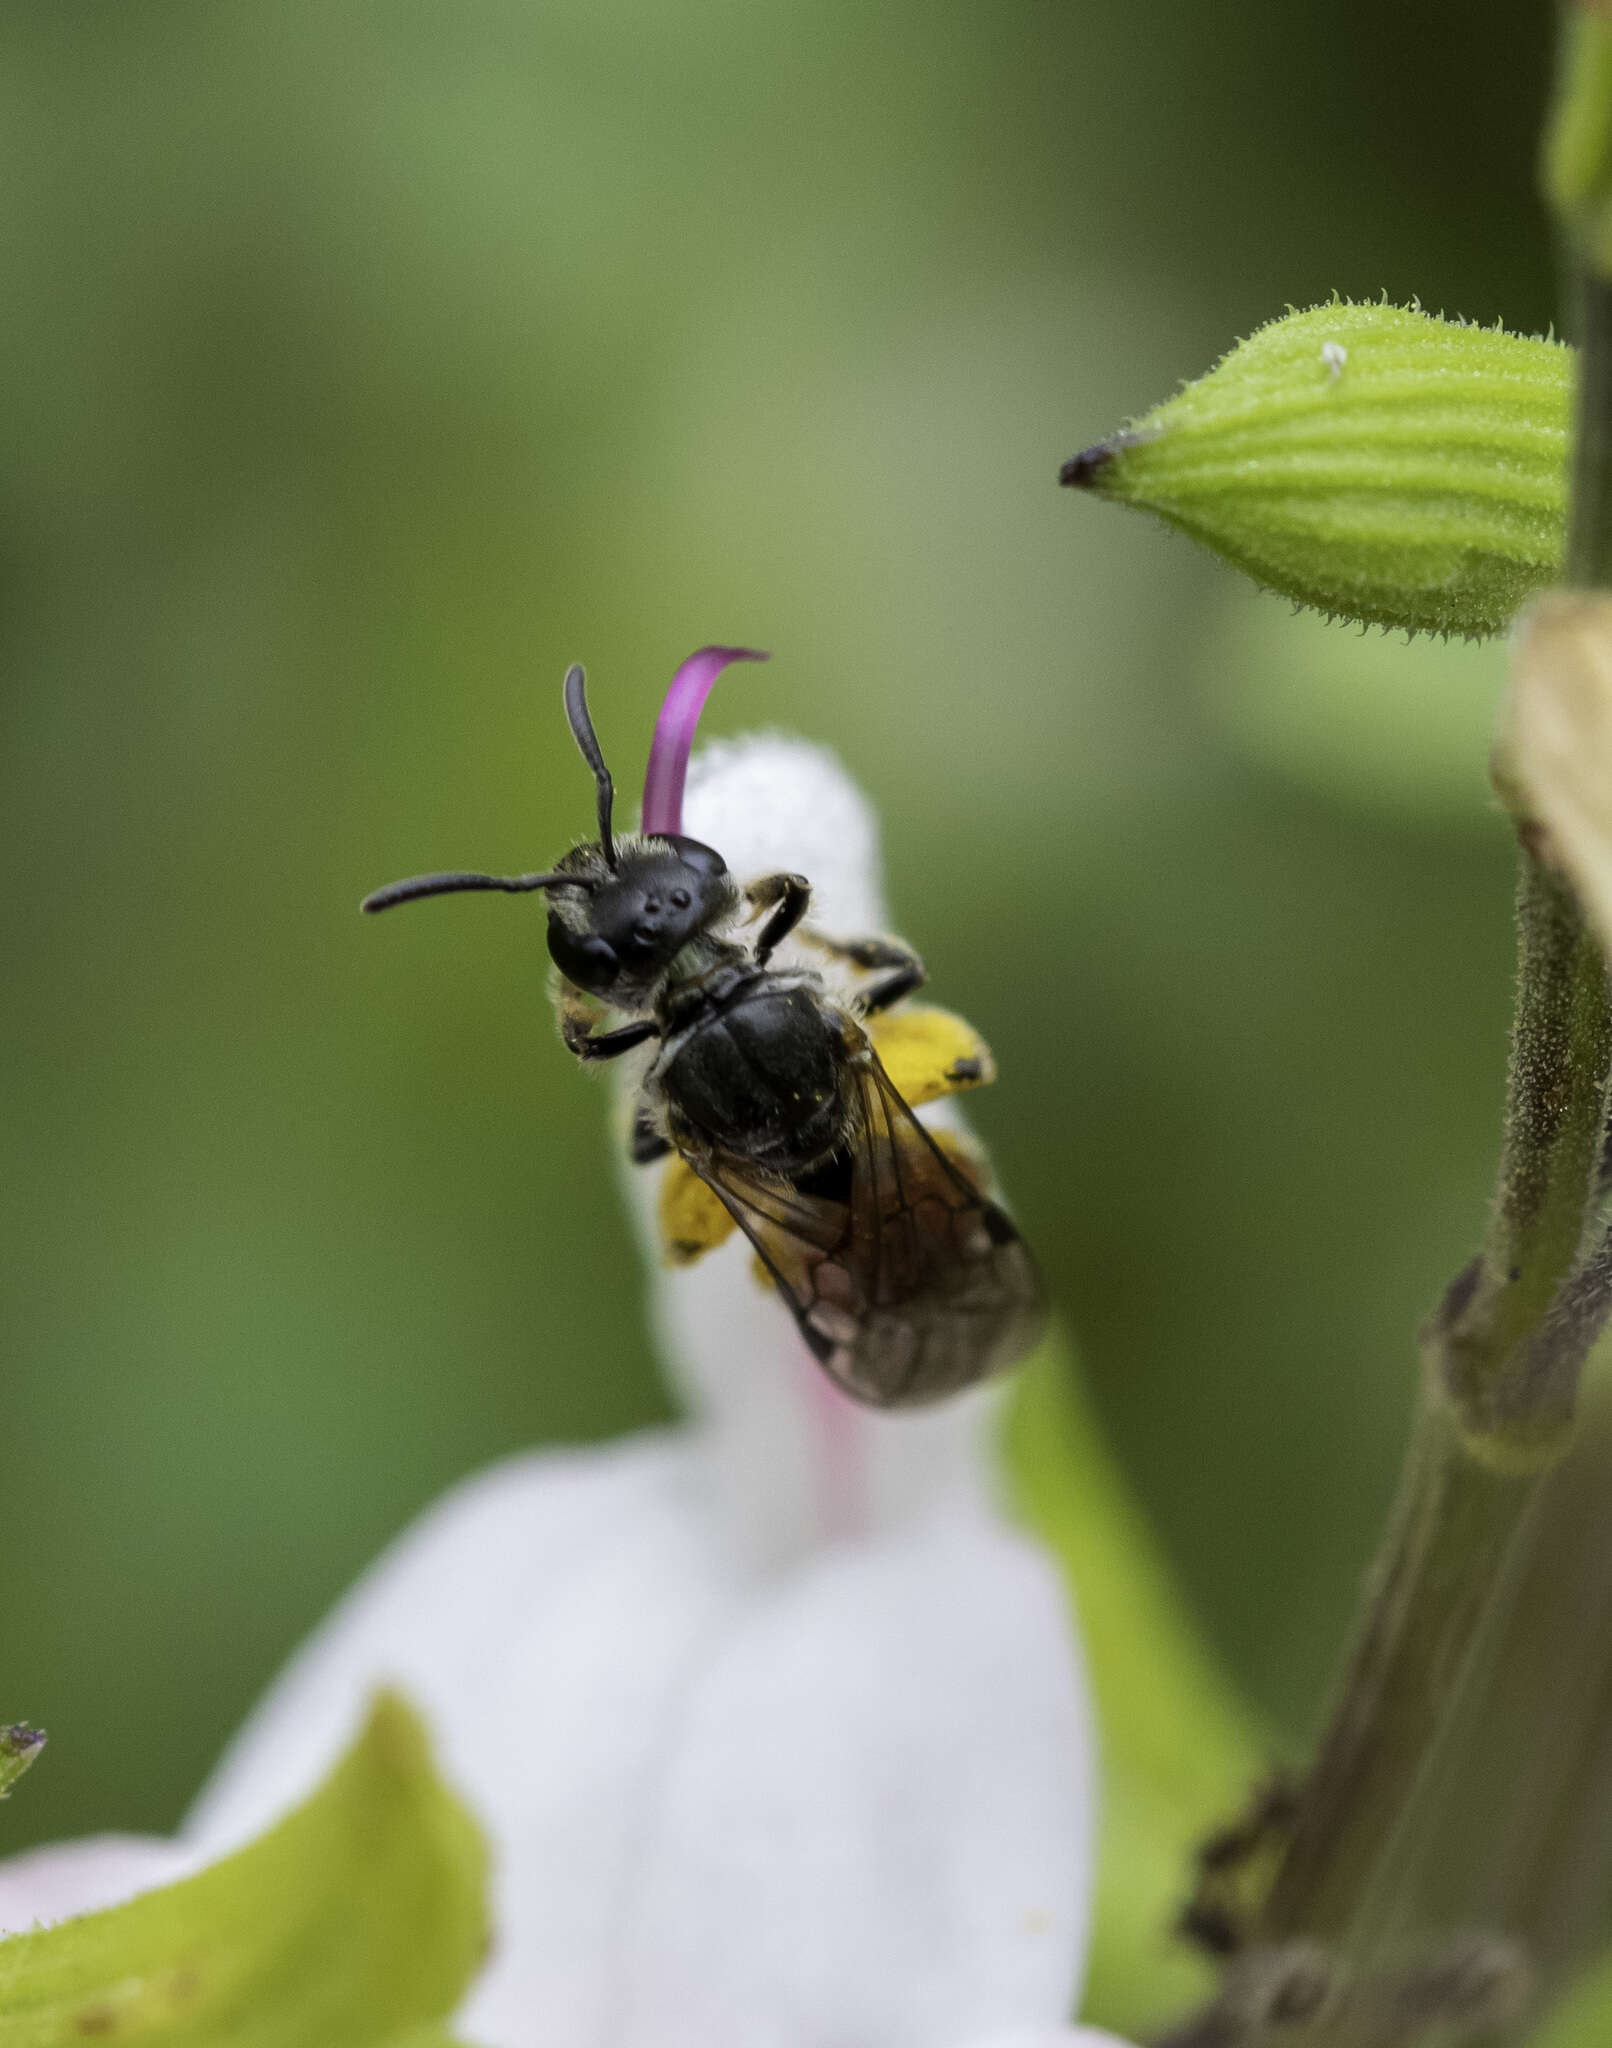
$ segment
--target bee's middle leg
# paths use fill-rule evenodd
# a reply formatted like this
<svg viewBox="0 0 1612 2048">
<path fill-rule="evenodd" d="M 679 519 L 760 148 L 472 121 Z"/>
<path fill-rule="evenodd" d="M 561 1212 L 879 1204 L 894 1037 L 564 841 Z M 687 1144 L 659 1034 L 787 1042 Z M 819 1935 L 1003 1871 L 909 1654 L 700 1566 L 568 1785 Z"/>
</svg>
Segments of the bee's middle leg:
<svg viewBox="0 0 1612 2048">
<path fill-rule="evenodd" d="M 840 941 L 814 931 L 808 935 L 812 944 L 867 971 L 880 973 L 880 978 L 858 992 L 856 1005 L 863 1015 L 876 1015 L 924 985 L 928 974 L 919 953 L 901 941 L 879 937 Z"/>
</svg>

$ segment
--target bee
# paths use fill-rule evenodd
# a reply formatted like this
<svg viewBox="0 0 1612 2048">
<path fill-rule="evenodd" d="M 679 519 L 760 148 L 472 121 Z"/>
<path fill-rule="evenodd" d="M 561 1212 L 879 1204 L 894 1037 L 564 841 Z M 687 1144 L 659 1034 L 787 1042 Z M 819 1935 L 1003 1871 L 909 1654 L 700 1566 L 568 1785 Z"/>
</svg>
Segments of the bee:
<svg viewBox="0 0 1612 2048">
<path fill-rule="evenodd" d="M 888 937 L 834 939 L 805 923 L 811 883 L 798 873 L 773 873 L 741 886 L 717 849 L 672 830 L 617 836 L 612 829 L 613 783 L 588 712 L 583 669 L 573 665 L 563 687 L 569 727 L 596 781 L 598 838 L 575 846 L 550 871 L 507 877 L 457 871 L 397 881 L 364 899 L 366 913 L 458 890 L 543 891 L 559 1027 L 566 1047 L 585 1065 L 643 1053 L 629 1143 L 638 1166 L 677 1153 L 745 1234 L 815 1358 L 844 1392 L 877 1408 L 913 1407 L 951 1395 L 1022 1357 L 1038 1336 L 1044 1317 L 1034 1266 L 1013 1222 L 979 1183 L 984 1173 L 937 1142 L 890 1080 L 864 1026 L 925 982 L 918 954 Z M 858 994 L 841 1001 L 811 967 L 770 964 L 790 935 L 866 978 Z M 673 815 L 681 822 L 681 768 Z"/>
</svg>

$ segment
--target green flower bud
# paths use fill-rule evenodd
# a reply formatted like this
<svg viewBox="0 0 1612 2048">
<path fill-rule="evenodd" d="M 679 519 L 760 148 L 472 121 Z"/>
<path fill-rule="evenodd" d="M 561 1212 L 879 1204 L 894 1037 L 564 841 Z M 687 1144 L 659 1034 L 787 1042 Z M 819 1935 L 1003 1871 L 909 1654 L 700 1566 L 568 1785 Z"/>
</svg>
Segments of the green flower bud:
<svg viewBox="0 0 1612 2048">
<path fill-rule="evenodd" d="M 1064 464 L 1062 482 L 1150 511 L 1283 595 L 1329 614 L 1367 623 L 1479 637 L 1501 630 L 1533 590 L 1560 578 L 1563 557 L 1572 351 L 1560 343 L 1449 322 L 1412 310 L 1336 302 L 1274 321 L 1234 348 L 1212 371 L 1122 431 Z"/>
</svg>

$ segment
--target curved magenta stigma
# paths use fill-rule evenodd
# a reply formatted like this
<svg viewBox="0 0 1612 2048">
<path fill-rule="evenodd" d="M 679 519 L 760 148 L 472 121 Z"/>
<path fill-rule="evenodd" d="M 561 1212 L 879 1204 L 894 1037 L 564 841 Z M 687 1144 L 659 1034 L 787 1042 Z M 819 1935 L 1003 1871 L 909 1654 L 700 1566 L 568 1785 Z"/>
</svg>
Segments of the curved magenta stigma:
<svg viewBox="0 0 1612 2048">
<path fill-rule="evenodd" d="M 641 831 L 656 835 L 681 833 L 686 772 L 700 713 L 718 674 L 733 660 L 768 660 L 766 652 L 736 647 L 714 646 L 699 649 L 678 668 L 671 682 L 658 717 L 648 759 L 641 818 Z"/>
</svg>

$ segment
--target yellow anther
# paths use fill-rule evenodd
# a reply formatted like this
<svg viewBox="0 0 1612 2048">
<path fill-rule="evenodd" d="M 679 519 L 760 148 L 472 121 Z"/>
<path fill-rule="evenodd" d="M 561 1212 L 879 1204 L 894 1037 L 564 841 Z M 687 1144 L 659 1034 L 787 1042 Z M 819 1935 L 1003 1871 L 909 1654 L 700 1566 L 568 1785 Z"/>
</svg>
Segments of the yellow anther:
<svg viewBox="0 0 1612 2048">
<path fill-rule="evenodd" d="M 946 1095 L 985 1085 L 996 1078 L 995 1063 L 987 1046 L 972 1026 L 954 1013 L 929 1005 L 909 1005 L 868 1020 L 865 1027 L 893 1084 L 909 1104 L 915 1107 Z"/>
<path fill-rule="evenodd" d="M 667 1160 L 661 1180 L 658 1202 L 658 1225 L 663 1259 L 670 1266 L 688 1266 L 726 1240 L 735 1228 L 733 1218 L 718 1198 L 679 1155 Z"/>
</svg>

